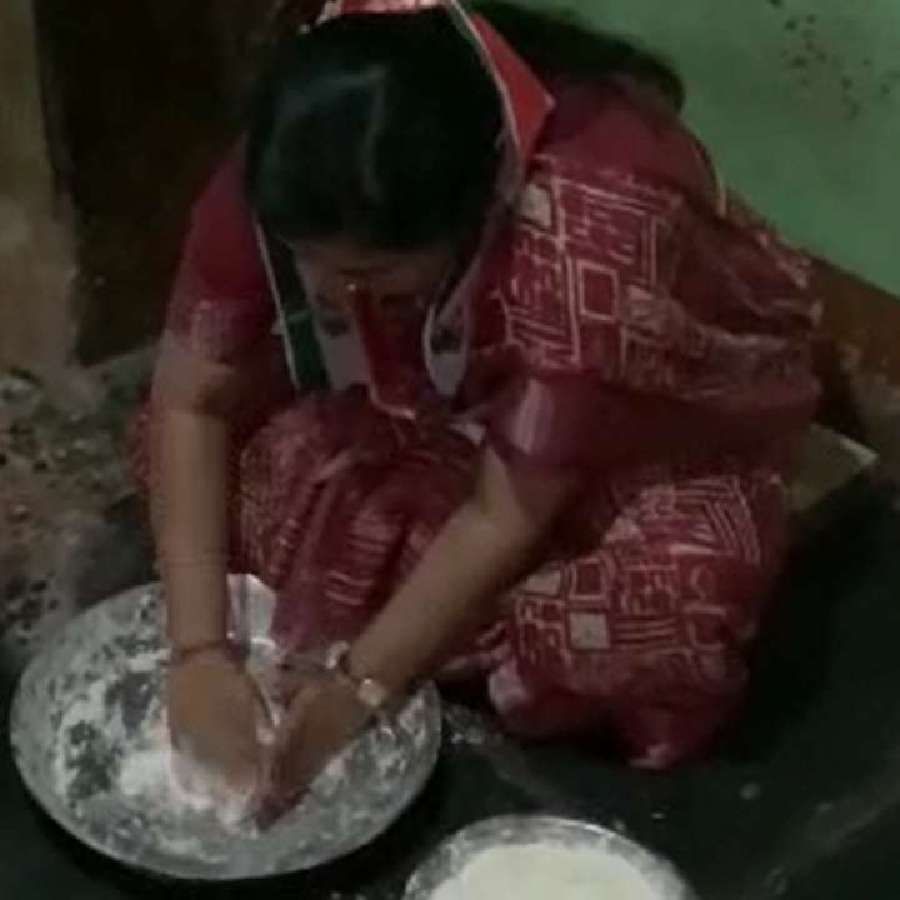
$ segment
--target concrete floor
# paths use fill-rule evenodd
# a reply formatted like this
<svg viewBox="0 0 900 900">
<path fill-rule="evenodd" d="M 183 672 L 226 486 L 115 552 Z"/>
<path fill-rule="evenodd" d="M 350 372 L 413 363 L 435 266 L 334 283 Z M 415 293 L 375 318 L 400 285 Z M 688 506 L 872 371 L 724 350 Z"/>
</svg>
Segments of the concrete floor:
<svg viewBox="0 0 900 900">
<path fill-rule="evenodd" d="M 152 553 L 140 508 L 122 458 L 121 446 L 128 419 L 147 383 L 150 356 L 146 353 L 130 356 L 94 373 L 96 394 L 65 410 L 50 402 L 42 389 L 28 377 L 0 372 L 0 663 L 15 669 L 28 659 L 36 646 L 82 608 L 125 587 L 153 578 Z"/>
</svg>

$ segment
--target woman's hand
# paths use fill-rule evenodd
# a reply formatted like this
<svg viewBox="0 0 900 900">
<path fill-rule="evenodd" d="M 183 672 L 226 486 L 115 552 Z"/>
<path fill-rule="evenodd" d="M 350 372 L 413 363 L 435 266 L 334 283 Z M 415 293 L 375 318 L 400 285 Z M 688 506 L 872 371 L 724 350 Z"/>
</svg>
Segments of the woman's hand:
<svg viewBox="0 0 900 900">
<path fill-rule="evenodd" d="M 357 698 L 352 686 L 326 673 L 303 681 L 296 689 L 269 755 L 259 820 L 261 827 L 268 827 L 295 805 L 301 796 L 332 759 L 362 731 L 370 715 Z"/>
<path fill-rule="evenodd" d="M 173 745 L 223 780 L 233 790 L 250 796 L 258 791 L 261 783 L 263 756 L 257 737 L 259 717 L 266 714 L 256 685 L 240 664 L 230 658 L 226 652 L 204 653 L 175 667 L 170 672 L 168 682 L 168 716 Z"/>
</svg>

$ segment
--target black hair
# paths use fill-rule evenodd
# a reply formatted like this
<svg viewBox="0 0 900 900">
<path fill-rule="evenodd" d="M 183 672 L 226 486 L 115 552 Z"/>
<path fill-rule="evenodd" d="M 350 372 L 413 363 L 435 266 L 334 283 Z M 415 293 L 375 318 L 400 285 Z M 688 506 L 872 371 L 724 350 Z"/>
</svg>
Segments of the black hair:
<svg viewBox="0 0 900 900">
<path fill-rule="evenodd" d="M 475 1 L 472 8 L 487 19 L 535 70 L 545 76 L 559 76 L 582 81 L 607 80 L 611 75 L 624 74 L 658 90 L 676 111 L 681 111 L 685 101 L 685 87 L 680 77 L 671 65 L 657 54 L 630 41 L 588 29 L 569 16 L 526 9 L 501 0 L 480 2 Z"/>
<path fill-rule="evenodd" d="M 355 15 L 335 19 L 288 41 L 280 48 L 256 98 L 247 144 L 246 181 L 251 202 L 263 223 L 285 238 L 297 240 L 348 236 L 363 245 L 398 250 L 429 246 L 445 240 L 462 241 L 479 228 L 492 199 L 500 161 L 503 118 L 499 93 L 475 46 L 464 38 L 444 10 L 404 15 Z"/>
<path fill-rule="evenodd" d="M 463 243 L 475 237 L 493 200 L 500 162 L 503 119 L 500 95 L 473 42 L 465 39 L 444 9 L 408 14 L 347 16 L 332 20 L 306 33 L 283 41 L 253 100 L 246 156 L 246 184 L 250 200 L 262 223 L 288 240 L 347 237 L 362 245 L 394 250 L 416 249 L 445 241 Z M 593 33 L 565 20 L 501 3 L 475 3 L 475 10 L 485 16 L 540 74 L 599 80 L 621 72 L 651 83 L 679 109 L 685 96 L 679 77 L 657 58 L 621 40 Z"/>
</svg>

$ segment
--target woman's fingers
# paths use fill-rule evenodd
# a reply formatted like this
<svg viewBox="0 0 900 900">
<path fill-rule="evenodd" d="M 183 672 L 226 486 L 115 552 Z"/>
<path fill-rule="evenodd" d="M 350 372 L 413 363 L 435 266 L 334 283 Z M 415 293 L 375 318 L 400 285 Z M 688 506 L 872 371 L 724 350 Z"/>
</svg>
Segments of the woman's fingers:
<svg viewBox="0 0 900 900">
<path fill-rule="evenodd" d="M 268 827 L 292 807 L 333 757 L 365 726 L 367 714 L 352 690 L 338 680 L 320 675 L 313 679 L 305 678 L 294 695 L 284 720 L 278 729 L 274 743 L 267 754 L 262 799 L 257 819 L 261 827 Z"/>
<path fill-rule="evenodd" d="M 268 750 L 264 767 L 263 786 L 264 805 L 271 811 L 284 805 L 289 805 L 302 790 L 302 786 L 298 785 L 300 773 L 298 765 L 302 759 L 307 714 L 319 693 L 318 685 L 307 682 L 295 694 L 285 717 L 275 734 L 274 743 Z"/>
</svg>

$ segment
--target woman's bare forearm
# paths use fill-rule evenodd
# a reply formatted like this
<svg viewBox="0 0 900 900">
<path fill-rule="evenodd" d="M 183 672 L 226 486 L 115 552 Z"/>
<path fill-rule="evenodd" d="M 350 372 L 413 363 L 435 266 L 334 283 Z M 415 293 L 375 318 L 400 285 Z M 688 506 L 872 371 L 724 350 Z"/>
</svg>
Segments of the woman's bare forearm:
<svg viewBox="0 0 900 900">
<path fill-rule="evenodd" d="M 402 691 L 415 678 L 428 672 L 466 632 L 475 630 L 493 611 L 492 601 L 525 567 L 528 557 L 529 543 L 505 540 L 472 504 L 465 504 L 450 520 L 406 583 L 354 645 L 350 663 L 358 674 L 376 678 L 392 692 Z"/>
<path fill-rule="evenodd" d="M 533 561 L 536 547 L 572 496 L 578 480 L 565 476 L 544 475 L 521 478 L 489 452 L 476 493 L 457 510 L 421 560 L 412 575 L 355 643 L 350 658 L 351 666 L 359 676 L 376 678 L 394 693 L 404 690 L 413 679 L 430 673 L 463 638 L 497 615 L 496 602 L 506 589 L 526 574 Z"/>
<path fill-rule="evenodd" d="M 153 469 L 151 501 L 158 556 L 167 598 L 169 638 L 177 645 L 190 646 L 223 639 L 227 632 L 227 481 L 228 423 L 220 417 L 196 411 L 162 406 L 157 409 L 152 439 Z"/>
</svg>

